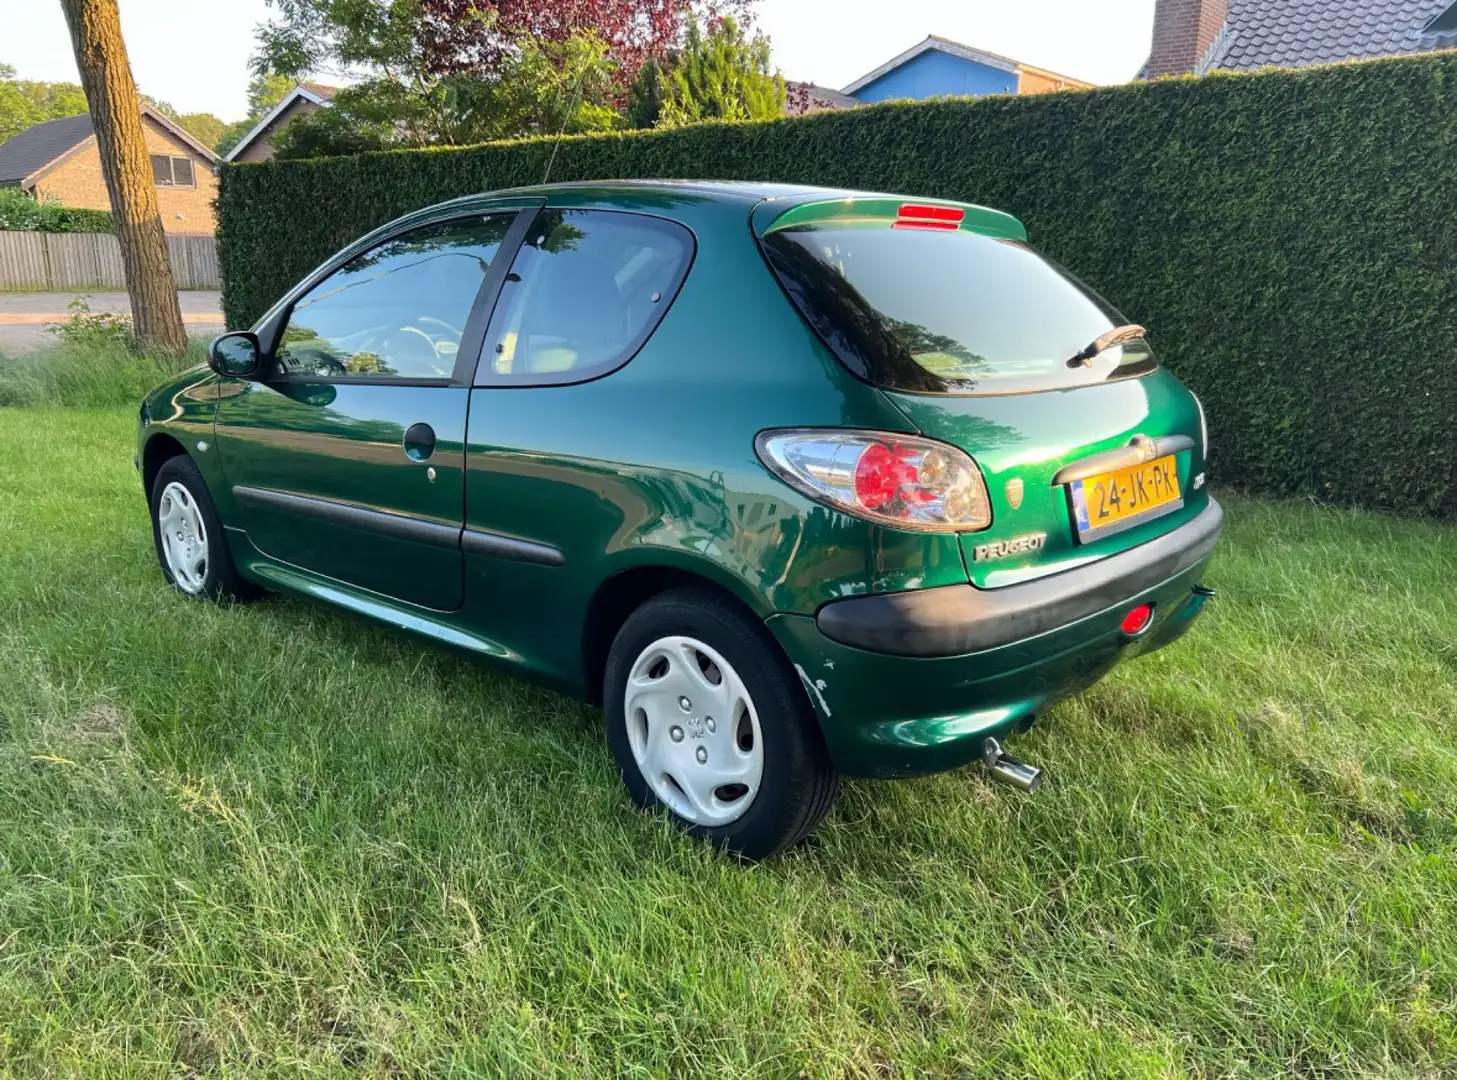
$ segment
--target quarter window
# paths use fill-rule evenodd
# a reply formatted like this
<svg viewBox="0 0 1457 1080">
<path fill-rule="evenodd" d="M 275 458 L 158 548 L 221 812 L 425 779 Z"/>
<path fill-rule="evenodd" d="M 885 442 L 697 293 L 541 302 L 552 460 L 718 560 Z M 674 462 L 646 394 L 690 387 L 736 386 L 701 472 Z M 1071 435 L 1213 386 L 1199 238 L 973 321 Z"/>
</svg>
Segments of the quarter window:
<svg viewBox="0 0 1457 1080">
<path fill-rule="evenodd" d="M 155 184 L 159 186 L 177 186 L 190 187 L 195 185 L 193 162 L 188 157 L 163 155 L 150 155 L 152 169 Z"/>
<path fill-rule="evenodd" d="M 663 219 L 612 211 L 543 210 L 513 264 L 496 311 L 477 378 L 477 384 L 544 384 L 577 382 L 610 371 L 629 360 L 653 332 L 680 288 L 695 249 L 688 229 Z"/>
<path fill-rule="evenodd" d="M 460 219 L 421 228 L 395 237 L 355 258 L 318 284 L 295 303 L 280 336 L 275 362 L 275 374 L 334 379 L 451 379 L 465 328 L 483 281 L 515 216 L 515 212 Z"/>
</svg>

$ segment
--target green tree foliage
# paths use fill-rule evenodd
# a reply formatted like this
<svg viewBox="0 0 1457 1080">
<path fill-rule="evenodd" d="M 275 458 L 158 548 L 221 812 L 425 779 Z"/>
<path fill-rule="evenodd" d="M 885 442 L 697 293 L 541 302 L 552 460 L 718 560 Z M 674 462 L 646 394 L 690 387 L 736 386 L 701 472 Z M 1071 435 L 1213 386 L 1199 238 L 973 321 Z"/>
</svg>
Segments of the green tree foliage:
<svg viewBox="0 0 1457 1080">
<path fill-rule="evenodd" d="M 759 33 L 750 38 L 733 19 L 713 20 L 705 33 L 695 18 L 689 21 L 683 47 L 663 62 L 646 65 L 634 86 L 628 114 L 635 127 L 676 127 L 708 120 L 763 120 L 783 116 L 786 97 L 784 80 L 771 68 L 769 40 Z"/>
<path fill-rule="evenodd" d="M 249 80 L 248 96 L 249 118 L 260 118 L 285 98 L 297 86 L 297 81 L 290 76 L 270 73 L 255 73 Z"/>
<path fill-rule="evenodd" d="M 667 78 L 666 72 L 668 61 L 654 59 L 645 63 L 630 89 L 626 117 L 628 128 L 643 129 L 655 127 L 661 117 Z"/>
<path fill-rule="evenodd" d="M 174 118 L 181 127 L 211 149 L 216 147 L 227 127 L 224 121 L 209 112 L 180 115 Z"/>
<path fill-rule="evenodd" d="M 419 148 L 437 145 L 467 145 L 516 136 L 558 133 L 576 134 L 610 130 L 622 123 L 610 100 L 611 65 L 602 42 L 591 33 L 581 33 L 561 44 L 524 42 L 515 55 L 504 60 L 493 77 L 452 76 L 419 78 L 412 83 L 390 76 L 381 76 L 338 91 L 330 109 L 318 111 L 291 124 L 274 144 L 280 159 L 323 157 L 389 148 Z"/>
<path fill-rule="evenodd" d="M 1038 96 L 891 104 L 755 124 L 705 124 L 676 130 L 519 141 L 467 149 L 373 155 L 294 166 L 253 166 L 223 171 L 219 249 L 229 325 L 247 326 L 302 275 L 344 244 L 401 213 L 472 192 L 537 183 L 554 153 L 553 180 L 637 177 L 719 178 L 829 185 L 977 202 L 1015 213 L 1028 225 L 1032 241 L 1116 303 L 1128 319 L 1148 327 L 1158 356 L 1203 397 L 1212 431 L 1213 481 L 1255 489 L 1457 517 L 1457 366 L 1451 359 L 1457 329 L 1457 142 L 1450 135 L 1457 110 L 1457 53 L 1301 70 L 1193 78 Z"/>
<path fill-rule="evenodd" d="M 280 16 L 259 29 L 255 70 L 301 78 L 314 72 L 343 71 L 364 76 L 334 98 L 328 114 L 316 114 L 294 123 L 276 146 L 281 158 L 331 156 L 365 150 L 471 144 L 487 140 L 540 134 L 608 131 L 625 125 L 626 88 L 643 64 L 662 54 L 699 12 L 748 11 L 755 0 L 411 0 L 270 0 Z M 704 65 L 737 62 L 736 46 L 767 64 L 767 41 L 723 40 L 716 17 L 706 39 L 692 26 L 692 53 Z M 732 77 L 721 77 L 730 85 L 697 108 L 702 115 L 773 116 L 760 102 L 764 94 L 737 88 Z M 706 69 L 697 76 L 706 83 L 722 73 Z"/>
<path fill-rule="evenodd" d="M 28 128 L 43 122 L 86 113 L 89 109 L 81 86 L 71 83 L 52 83 L 17 79 L 15 69 L 0 63 L 0 144 Z"/>
<path fill-rule="evenodd" d="M 171 120 L 176 121 L 179 115 L 175 107 L 170 103 L 164 100 L 155 98 L 143 93 L 139 93 L 139 98 L 142 104 L 150 106 L 164 116 Z"/>
</svg>

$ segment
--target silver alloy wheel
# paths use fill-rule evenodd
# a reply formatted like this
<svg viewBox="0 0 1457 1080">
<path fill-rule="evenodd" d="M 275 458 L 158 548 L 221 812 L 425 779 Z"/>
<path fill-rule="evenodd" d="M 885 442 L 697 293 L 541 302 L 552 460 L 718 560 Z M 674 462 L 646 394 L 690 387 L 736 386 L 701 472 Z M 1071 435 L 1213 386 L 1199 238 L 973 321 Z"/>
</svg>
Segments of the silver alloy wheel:
<svg viewBox="0 0 1457 1080">
<path fill-rule="evenodd" d="M 206 581 L 208 565 L 208 540 L 201 513 L 191 493 L 179 482 L 170 482 L 164 489 L 158 505 L 158 526 L 164 558 L 173 580 L 182 591 L 191 595 L 200 594 Z"/>
<path fill-rule="evenodd" d="M 659 799 L 681 818 L 701 826 L 723 826 L 738 820 L 751 806 L 762 782 L 764 756 L 761 726 L 748 691 L 735 671 L 718 652 L 690 637 L 672 636 L 651 643 L 637 658 L 627 680 L 624 711 L 631 750 L 643 777 Z"/>
</svg>

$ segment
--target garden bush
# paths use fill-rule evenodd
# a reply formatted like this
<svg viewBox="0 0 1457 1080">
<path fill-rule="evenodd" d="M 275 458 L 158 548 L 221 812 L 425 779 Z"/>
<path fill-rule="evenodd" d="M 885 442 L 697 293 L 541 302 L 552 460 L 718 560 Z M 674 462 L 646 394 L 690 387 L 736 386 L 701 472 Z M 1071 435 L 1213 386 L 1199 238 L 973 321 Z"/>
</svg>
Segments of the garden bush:
<svg viewBox="0 0 1457 1080">
<path fill-rule="evenodd" d="M 71 208 L 46 199 L 37 200 L 16 187 L 0 188 L 0 231 L 18 231 L 111 233 L 115 231 L 114 219 L 109 211 Z"/>
<path fill-rule="evenodd" d="M 1010 211 L 1026 222 L 1033 241 L 1112 299 L 1130 319 L 1148 326 L 1163 360 L 1202 396 L 1210 413 L 1215 479 L 1246 488 L 1457 517 L 1457 177 L 1457 53 L 1313 69 L 1179 79 L 1052 95 L 890 104 L 778 121 L 493 144 L 474 148 L 391 152 L 336 159 L 224 167 L 221 178 L 219 250 L 229 325 L 250 324 L 296 280 L 341 246 L 401 213 L 462 194 L 541 182 L 575 180 L 620 177 L 755 179 L 879 190 L 978 202 Z"/>
</svg>

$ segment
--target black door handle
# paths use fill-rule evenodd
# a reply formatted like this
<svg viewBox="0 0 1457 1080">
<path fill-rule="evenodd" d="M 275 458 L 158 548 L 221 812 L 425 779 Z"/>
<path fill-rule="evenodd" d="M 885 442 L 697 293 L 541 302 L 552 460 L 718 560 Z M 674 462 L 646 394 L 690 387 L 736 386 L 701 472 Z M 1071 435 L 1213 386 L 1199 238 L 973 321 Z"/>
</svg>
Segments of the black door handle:
<svg viewBox="0 0 1457 1080">
<path fill-rule="evenodd" d="M 413 462 L 424 462 L 433 455 L 436 444 L 436 436 L 432 427 L 424 423 L 417 423 L 410 426 L 405 433 L 403 443 L 405 453 Z"/>
</svg>

